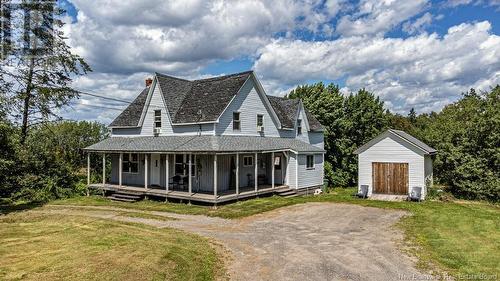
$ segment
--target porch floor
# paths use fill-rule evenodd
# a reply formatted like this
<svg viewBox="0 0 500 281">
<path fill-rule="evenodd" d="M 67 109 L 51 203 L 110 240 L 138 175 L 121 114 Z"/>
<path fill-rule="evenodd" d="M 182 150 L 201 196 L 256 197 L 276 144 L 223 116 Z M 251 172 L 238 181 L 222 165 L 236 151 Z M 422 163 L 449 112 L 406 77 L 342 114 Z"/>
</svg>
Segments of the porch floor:
<svg viewBox="0 0 500 281">
<path fill-rule="evenodd" d="M 239 187 L 239 194 L 236 194 L 235 190 L 218 191 L 218 195 L 214 197 L 213 193 L 201 192 L 197 192 L 193 190 L 191 194 L 187 191 L 171 190 L 167 191 L 162 187 L 150 187 L 146 189 L 143 187 L 128 186 L 122 185 L 121 187 L 117 184 L 90 184 L 89 187 L 90 188 L 106 191 L 124 191 L 140 195 L 148 195 L 161 197 L 178 199 L 196 201 L 208 203 L 219 203 L 261 195 L 268 194 L 290 188 L 285 185 L 275 185 L 275 189 L 270 185 L 259 185 L 257 191 L 252 187 Z"/>
</svg>

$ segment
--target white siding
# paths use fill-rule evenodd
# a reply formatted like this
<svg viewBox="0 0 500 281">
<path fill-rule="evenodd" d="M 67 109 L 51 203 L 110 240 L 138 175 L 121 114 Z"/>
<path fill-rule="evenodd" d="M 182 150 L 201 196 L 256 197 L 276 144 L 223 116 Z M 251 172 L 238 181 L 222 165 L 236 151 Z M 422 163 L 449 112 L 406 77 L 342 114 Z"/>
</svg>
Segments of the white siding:
<svg viewBox="0 0 500 281">
<path fill-rule="evenodd" d="M 112 128 L 111 135 L 112 136 L 126 137 L 135 136 L 140 136 L 141 130 L 140 126 L 136 128 Z"/>
<path fill-rule="evenodd" d="M 297 188 L 297 180 L 298 182 L 297 175 L 297 155 L 293 153 L 289 153 L 287 175 L 287 185 L 291 188 Z"/>
<path fill-rule="evenodd" d="M 410 144 L 400 140 L 399 138 L 393 137 L 386 137 L 358 155 L 358 188 L 359 190 L 361 185 L 368 185 L 369 187 L 368 191 L 369 197 L 372 193 L 373 184 L 372 181 L 372 162 L 408 163 L 409 175 L 409 190 L 413 187 L 422 187 L 424 197 L 426 193 L 424 179 L 424 156 L 422 152 Z"/>
<path fill-rule="evenodd" d="M 199 135 L 197 134 L 205 135 L 214 135 L 214 126 L 213 122 L 208 124 L 192 125 L 174 125 L 173 128 L 173 134 L 176 135 Z"/>
<path fill-rule="evenodd" d="M 277 126 L 270 114 L 264 102 L 256 89 L 253 79 L 248 79 L 223 114 L 219 117 L 219 122 L 216 126 L 216 135 L 240 135 L 263 136 L 271 136 L 275 137 L 279 136 Z M 241 130 L 237 131 L 233 131 L 233 112 L 240 112 Z M 264 133 L 257 132 L 257 115 L 260 114 L 264 116 Z"/>
<path fill-rule="evenodd" d="M 142 124 L 140 135 L 145 136 L 153 136 L 154 116 L 154 110 L 161 110 L 161 121 L 162 125 L 161 130 L 161 135 L 171 135 L 173 132 L 169 115 L 165 106 L 164 100 L 159 87 L 157 83 L 153 83 L 152 87 L 154 87 L 152 95 L 148 97 L 149 104 L 147 107 L 147 111 Z"/>
<path fill-rule="evenodd" d="M 308 143 L 310 142 L 309 137 L 309 133 L 307 129 L 307 118 L 305 113 L 303 109 L 303 107 L 301 107 L 298 114 L 298 118 L 302 120 L 301 123 L 302 128 L 301 131 L 302 132 L 301 134 L 296 136 L 296 138 L 304 142 Z M 295 124 L 295 132 L 297 132 L 297 121 Z"/>
<path fill-rule="evenodd" d="M 298 179 L 299 189 L 302 188 L 319 186 L 323 185 L 323 154 L 314 154 L 314 169 L 307 169 L 306 164 L 307 154 L 298 154 L 298 171 L 299 175 Z"/>
<path fill-rule="evenodd" d="M 324 149 L 324 136 L 323 132 L 308 132 L 308 141 L 311 145 Z"/>
</svg>

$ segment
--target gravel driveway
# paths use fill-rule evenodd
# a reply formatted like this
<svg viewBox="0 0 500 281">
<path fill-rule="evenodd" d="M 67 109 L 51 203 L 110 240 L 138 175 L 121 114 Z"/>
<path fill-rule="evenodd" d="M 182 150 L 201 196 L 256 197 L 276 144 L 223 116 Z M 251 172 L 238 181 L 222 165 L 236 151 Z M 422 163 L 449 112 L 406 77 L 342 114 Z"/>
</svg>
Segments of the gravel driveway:
<svg viewBox="0 0 500 281">
<path fill-rule="evenodd" d="M 177 220 L 160 221 L 160 220 L 113 216 L 113 212 L 120 209 L 100 207 L 87 211 L 54 209 L 49 212 L 60 212 L 66 214 L 77 213 L 97 217 L 103 217 L 126 221 L 140 222 L 158 227 L 173 227 L 211 237 L 222 243 L 232 254 L 227 266 L 231 280 L 401 280 L 401 276 L 422 276 L 415 268 L 413 260 L 398 250 L 398 243 L 402 241 L 402 234 L 392 226 L 407 213 L 400 211 L 388 210 L 344 204 L 322 203 L 309 203 L 284 208 L 238 220 L 229 220 L 204 216 L 182 215 L 159 212 L 147 212 L 154 214 L 177 218 Z"/>
</svg>

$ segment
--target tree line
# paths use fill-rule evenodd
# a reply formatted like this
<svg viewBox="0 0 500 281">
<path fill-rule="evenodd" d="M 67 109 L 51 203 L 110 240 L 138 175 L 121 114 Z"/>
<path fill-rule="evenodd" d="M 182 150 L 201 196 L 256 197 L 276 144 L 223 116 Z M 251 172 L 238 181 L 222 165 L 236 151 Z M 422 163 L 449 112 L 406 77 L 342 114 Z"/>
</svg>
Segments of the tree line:
<svg viewBox="0 0 500 281">
<path fill-rule="evenodd" d="M 357 156 L 353 154 L 356 149 L 388 128 L 403 130 L 423 141 L 439 151 L 434 157 L 434 167 L 435 183 L 443 185 L 446 190 L 461 198 L 498 201 L 500 197 L 500 85 L 488 91 L 479 93 L 473 89 L 463 94 L 459 100 L 446 106 L 439 112 L 417 114 L 413 108 L 407 115 L 395 114 L 384 108 L 384 103 L 372 93 L 362 89 L 357 92 L 346 95 L 342 94 L 338 86 L 333 84 L 315 83 L 317 84 L 299 86 L 288 94 L 289 98 L 301 98 L 306 106 L 325 127 L 325 176 L 333 186 L 346 187 L 356 185 L 357 179 Z"/>
</svg>

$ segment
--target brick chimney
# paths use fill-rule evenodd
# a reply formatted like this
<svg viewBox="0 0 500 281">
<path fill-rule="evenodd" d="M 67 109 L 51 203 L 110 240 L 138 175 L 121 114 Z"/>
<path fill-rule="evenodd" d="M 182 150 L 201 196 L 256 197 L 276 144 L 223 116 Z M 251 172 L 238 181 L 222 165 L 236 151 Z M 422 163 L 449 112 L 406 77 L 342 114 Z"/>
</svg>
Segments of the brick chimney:
<svg viewBox="0 0 500 281">
<path fill-rule="evenodd" d="M 153 80 L 151 79 L 153 78 L 147 78 L 146 80 L 145 78 L 145 83 L 146 87 L 152 86 L 151 85 Z"/>
</svg>

